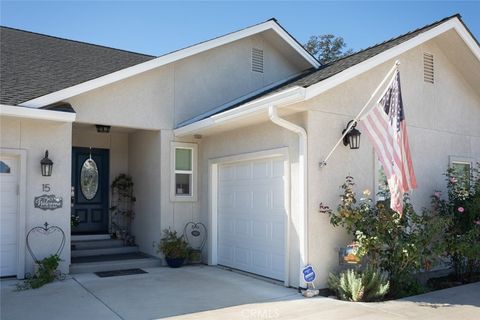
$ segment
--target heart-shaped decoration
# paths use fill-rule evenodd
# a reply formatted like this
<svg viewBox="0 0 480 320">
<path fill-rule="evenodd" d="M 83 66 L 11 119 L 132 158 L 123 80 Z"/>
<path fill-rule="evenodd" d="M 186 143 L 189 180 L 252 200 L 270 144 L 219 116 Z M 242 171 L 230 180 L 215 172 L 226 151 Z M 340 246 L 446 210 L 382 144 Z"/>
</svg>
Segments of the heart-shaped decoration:
<svg viewBox="0 0 480 320">
<path fill-rule="evenodd" d="M 26 238 L 26 243 L 27 249 L 35 262 L 38 263 L 44 258 L 40 259 L 39 258 L 44 255 L 43 253 L 47 247 L 48 252 L 54 252 L 55 255 L 60 255 L 64 248 L 66 240 L 64 231 L 60 227 L 56 226 L 50 226 L 46 221 L 44 226 L 38 226 L 33 228 L 28 231 Z"/>
<path fill-rule="evenodd" d="M 199 222 L 188 222 L 184 228 L 184 236 L 189 245 L 192 249 L 201 251 L 206 243 L 207 237 L 207 228 L 203 223 Z"/>
</svg>

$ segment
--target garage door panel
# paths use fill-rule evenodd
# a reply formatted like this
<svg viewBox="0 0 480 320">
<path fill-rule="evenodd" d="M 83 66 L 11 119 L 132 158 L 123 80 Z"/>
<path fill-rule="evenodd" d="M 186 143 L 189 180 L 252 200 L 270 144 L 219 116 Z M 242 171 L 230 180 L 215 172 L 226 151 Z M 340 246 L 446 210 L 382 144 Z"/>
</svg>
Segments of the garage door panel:
<svg viewBox="0 0 480 320">
<path fill-rule="evenodd" d="M 280 158 L 256 160 L 219 166 L 218 197 L 218 263 L 227 266 L 269 277 L 282 280 L 284 276 L 285 244 L 285 230 L 286 210 L 284 204 L 284 160 Z"/>
<path fill-rule="evenodd" d="M 1 199 L 0 204 L 0 276 L 6 276 L 15 275 L 17 272 L 17 253 L 18 249 L 17 244 L 17 239 L 18 197 L 17 190 L 18 182 L 17 159 L 12 157 L 6 157 L 2 156 L 0 160 L 0 195 Z"/>
</svg>

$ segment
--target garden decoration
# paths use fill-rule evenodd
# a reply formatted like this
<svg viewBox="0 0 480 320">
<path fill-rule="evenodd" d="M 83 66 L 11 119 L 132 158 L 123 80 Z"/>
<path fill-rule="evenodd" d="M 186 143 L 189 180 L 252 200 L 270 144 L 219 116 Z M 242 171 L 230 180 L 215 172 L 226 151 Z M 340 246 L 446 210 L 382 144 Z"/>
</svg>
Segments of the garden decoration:
<svg viewBox="0 0 480 320">
<path fill-rule="evenodd" d="M 133 210 L 133 205 L 136 200 L 133 193 L 133 187 L 134 185 L 131 177 L 125 174 L 121 174 L 112 182 L 111 189 L 111 193 L 112 205 L 110 209 L 111 213 L 111 234 L 118 239 L 122 239 L 126 245 L 134 245 L 135 241 L 134 237 L 131 234 L 131 225 L 135 214 Z"/>
<path fill-rule="evenodd" d="M 202 251 L 205 245 L 207 238 L 207 230 L 206 226 L 202 223 L 198 222 L 188 222 L 184 228 L 184 235 L 185 239 L 189 245 L 190 249 L 189 256 L 189 262 L 193 264 L 198 264 L 202 262 Z"/>
<path fill-rule="evenodd" d="M 340 255 L 340 265 L 344 264 L 355 265 L 360 263 L 361 259 L 359 252 L 359 244 L 356 242 L 352 242 L 352 243 L 346 246 L 347 247 L 340 248 L 339 257 Z"/>
<path fill-rule="evenodd" d="M 25 290 L 38 288 L 56 279 L 63 280 L 66 278 L 66 274 L 61 273 L 61 271 L 57 269 L 61 260 L 60 255 L 64 248 L 66 240 L 64 231 L 59 226 L 50 226 L 47 221 L 43 226 L 37 226 L 29 230 L 26 237 L 26 246 L 35 263 L 34 275 L 26 273 L 26 280 L 17 284 L 17 290 Z M 58 241 L 58 246 L 55 253 L 39 260 L 39 253 L 32 247 L 34 243 L 41 247 L 45 247 L 44 241 L 39 240 L 45 237 L 52 237 L 57 235 Z M 46 243 L 53 243 L 50 240 Z"/>
<path fill-rule="evenodd" d="M 26 243 L 27 249 L 36 264 L 39 264 L 41 260 L 38 259 L 38 254 L 40 253 L 35 254 L 35 250 L 36 249 L 32 248 L 33 243 L 37 244 L 41 247 L 45 247 L 43 241 L 37 241 L 45 237 L 52 237 L 58 234 L 58 245 L 56 251 L 54 255 L 60 256 L 60 255 L 64 248 L 66 240 L 65 233 L 60 227 L 56 226 L 52 226 L 45 222 L 43 226 L 37 226 L 29 230 L 26 237 Z M 53 243 L 50 240 L 46 243 Z"/>
</svg>

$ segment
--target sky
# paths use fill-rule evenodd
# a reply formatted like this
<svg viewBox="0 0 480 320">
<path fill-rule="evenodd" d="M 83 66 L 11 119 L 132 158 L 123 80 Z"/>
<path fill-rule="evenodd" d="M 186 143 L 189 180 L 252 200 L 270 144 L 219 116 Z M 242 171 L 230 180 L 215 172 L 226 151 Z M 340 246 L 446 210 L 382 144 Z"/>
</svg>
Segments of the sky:
<svg viewBox="0 0 480 320">
<path fill-rule="evenodd" d="M 305 43 L 311 35 L 330 34 L 343 37 L 349 49 L 359 50 L 454 14 L 459 13 L 476 38 L 480 40 L 480 1 L 352 1 L 304 1 L 177 1 L 173 2 L 161 1 L 0 1 L 0 25 L 81 41 L 157 56 L 249 26 L 275 17 L 299 42 Z"/>
</svg>

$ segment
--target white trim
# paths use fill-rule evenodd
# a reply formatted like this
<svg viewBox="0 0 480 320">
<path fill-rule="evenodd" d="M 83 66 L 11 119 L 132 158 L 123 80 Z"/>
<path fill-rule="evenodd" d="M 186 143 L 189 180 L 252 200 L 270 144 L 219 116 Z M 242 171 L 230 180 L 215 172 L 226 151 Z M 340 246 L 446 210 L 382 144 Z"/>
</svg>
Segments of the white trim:
<svg viewBox="0 0 480 320">
<path fill-rule="evenodd" d="M 456 17 L 443 23 L 436 27 L 422 33 L 400 44 L 377 55 L 353 66 L 333 76 L 311 86 L 306 89 L 306 100 L 310 99 L 361 74 L 366 72 L 375 67 L 394 58 L 415 47 L 440 35 L 441 34 L 453 29 L 461 36 L 476 57 L 480 62 L 480 48 L 461 22 Z"/>
<path fill-rule="evenodd" d="M 321 64 L 314 58 L 274 21 L 269 20 L 263 23 L 207 41 L 164 55 L 146 62 L 135 65 L 79 84 L 21 103 L 20 106 L 36 108 L 52 104 L 88 91 L 113 83 L 133 76 L 188 57 L 256 34 L 269 30 L 273 30 L 308 62 L 314 67 L 318 67 Z"/>
<path fill-rule="evenodd" d="M 282 80 L 271 83 L 271 84 L 256 90 L 222 105 L 214 108 L 208 111 L 188 120 L 183 122 L 178 125 L 181 129 L 188 125 L 192 124 L 214 115 L 238 103 L 275 87 L 279 85 L 297 77 L 301 74 L 300 73 L 291 76 Z M 298 86 L 294 88 L 299 88 Z M 282 93 L 286 91 L 285 89 Z"/>
<path fill-rule="evenodd" d="M 298 175 L 299 179 L 297 192 L 299 201 L 298 201 L 297 206 L 299 217 L 298 228 L 297 232 L 299 241 L 299 251 L 300 255 L 299 270 L 310 264 L 309 257 L 309 244 L 308 221 L 308 136 L 306 130 L 303 128 L 278 116 L 276 106 L 269 106 L 269 117 L 272 122 L 281 127 L 297 134 L 298 138 Z M 307 285 L 302 274 L 299 271 L 299 286 L 306 288 Z"/>
<path fill-rule="evenodd" d="M 480 48 L 476 42 L 458 18 L 453 18 L 400 44 L 377 55 L 353 66 L 331 77 L 317 83 L 306 88 L 296 86 L 266 97 L 261 98 L 247 103 L 231 110 L 214 115 L 210 117 L 174 130 L 174 134 L 179 137 L 199 133 L 203 131 L 249 115 L 267 110 L 269 106 L 273 104 L 278 107 L 283 107 L 295 103 L 311 99 L 326 91 L 335 87 L 361 74 L 366 72 L 379 65 L 397 57 L 407 51 L 443 33 L 453 29 L 461 36 L 476 57 L 480 60 Z"/>
<path fill-rule="evenodd" d="M 210 232 L 210 236 L 208 240 L 208 265 L 217 265 L 218 261 L 218 173 L 218 169 L 220 165 L 238 162 L 280 157 L 284 158 L 285 196 L 285 209 L 287 214 L 285 218 L 285 261 L 284 286 L 290 286 L 290 235 L 291 221 L 290 166 L 289 151 L 288 147 L 234 155 L 219 158 L 209 159 L 208 163 L 209 173 L 209 195 L 208 200 L 209 216 L 208 225 Z"/>
<path fill-rule="evenodd" d="M 174 132 L 175 136 L 180 137 L 198 133 L 205 129 L 209 129 L 234 120 L 257 113 L 261 113 L 267 111 L 269 106 L 273 103 L 276 105 L 287 105 L 302 101 L 304 100 L 305 92 L 304 88 L 296 86 L 272 95 L 258 99 L 235 108 L 212 116 L 203 120 L 175 129 Z"/>
<path fill-rule="evenodd" d="M 23 118 L 43 120 L 47 120 L 65 122 L 74 122 L 76 117 L 75 113 L 66 112 L 40 109 L 29 108 L 17 106 L 3 105 L 3 103 L 0 107 L 0 116 L 6 116 Z"/>
<path fill-rule="evenodd" d="M 171 160 L 170 199 L 173 202 L 193 202 L 197 201 L 197 196 L 198 172 L 197 168 L 198 164 L 198 145 L 195 143 L 189 143 L 171 141 Z M 175 165 L 175 152 L 177 148 L 186 149 L 192 150 L 192 170 L 188 171 L 184 171 L 176 170 Z M 176 173 L 180 173 L 191 174 L 192 178 L 191 183 L 191 194 L 184 196 L 177 195 L 175 191 L 176 186 L 175 184 L 176 180 L 175 177 Z"/>
<path fill-rule="evenodd" d="M 17 278 L 22 280 L 25 276 L 25 266 L 26 244 L 25 236 L 26 234 L 26 178 L 27 174 L 26 173 L 27 151 L 22 149 L 18 149 L 0 148 L 0 154 L 5 155 L 13 156 L 17 158 L 19 162 L 19 169 L 20 173 L 18 182 L 19 186 L 19 190 L 18 203 L 19 212 L 17 228 Z"/>
</svg>

